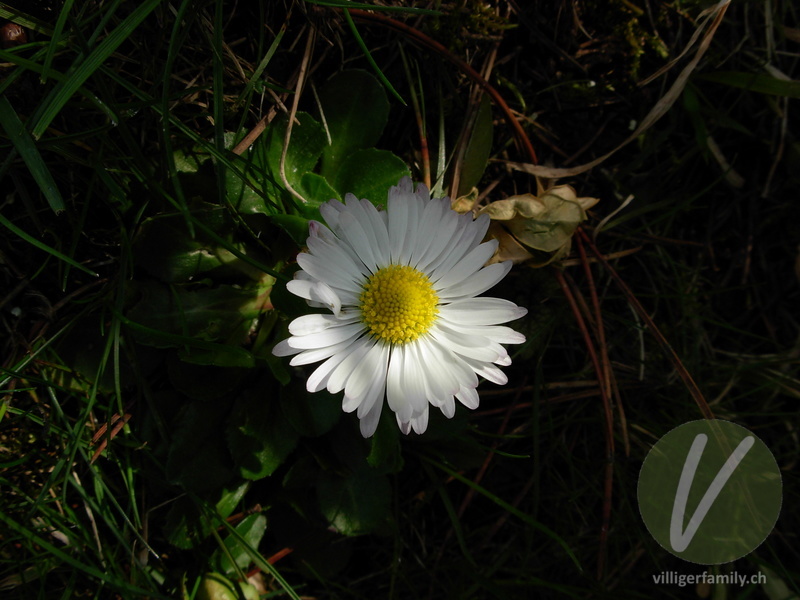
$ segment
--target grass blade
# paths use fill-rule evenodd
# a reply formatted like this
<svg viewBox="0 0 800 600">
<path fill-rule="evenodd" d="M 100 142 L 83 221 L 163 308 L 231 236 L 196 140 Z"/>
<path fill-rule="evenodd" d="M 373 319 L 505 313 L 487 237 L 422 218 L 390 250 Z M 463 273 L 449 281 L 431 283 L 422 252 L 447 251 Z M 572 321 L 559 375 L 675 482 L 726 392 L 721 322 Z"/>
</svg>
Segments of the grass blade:
<svg viewBox="0 0 800 600">
<path fill-rule="evenodd" d="M 51 174 L 24 125 L 6 97 L 2 96 L 0 100 L 0 123 L 17 151 L 27 166 L 53 211 L 58 214 L 65 210 L 65 205 L 57 186 Z"/>
<path fill-rule="evenodd" d="M 94 50 L 75 70 L 70 77 L 61 83 L 54 91 L 32 131 L 34 139 L 41 137 L 56 116 L 73 95 L 83 84 L 122 43 L 127 39 L 144 19 L 160 4 L 162 0 L 147 0 L 139 6 L 107 37 Z"/>
<path fill-rule="evenodd" d="M 30 244 L 75 267 L 94 277 L 99 277 L 99 274 L 89 269 L 71 258 L 38 240 L 16 226 L 0 214 L 0 223 L 8 229 L 23 239 Z"/>
</svg>

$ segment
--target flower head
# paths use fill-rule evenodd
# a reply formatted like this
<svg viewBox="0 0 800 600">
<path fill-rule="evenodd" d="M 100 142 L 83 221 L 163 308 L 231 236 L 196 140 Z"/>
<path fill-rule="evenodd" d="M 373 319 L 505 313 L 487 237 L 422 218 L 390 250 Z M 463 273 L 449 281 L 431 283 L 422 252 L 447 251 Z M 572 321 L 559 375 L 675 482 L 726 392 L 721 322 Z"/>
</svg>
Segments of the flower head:
<svg viewBox="0 0 800 600">
<path fill-rule="evenodd" d="M 292 337 L 277 344 L 272 352 L 279 356 L 294 355 L 290 364 L 301 365 L 325 361 L 308 377 L 307 388 L 311 393 L 326 388 L 333 394 L 344 390 L 343 411 L 357 413 L 362 435 L 369 437 L 375 432 L 385 397 L 403 433 L 426 431 L 431 404 L 450 418 L 455 414 L 455 399 L 471 409 L 478 407 L 478 375 L 501 386 L 508 380 L 497 365 L 506 366 L 512 362 L 502 344 L 523 343 L 524 336 L 501 324 L 521 317 L 528 311 L 505 299 L 476 297 L 500 281 L 511 269 L 511 261 L 484 266 L 497 248 L 496 240 L 481 243 L 490 222 L 487 216 L 460 215 L 451 209 L 448 198 L 431 199 L 428 189 L 420 183 L 415 192 L 410 178 L 405 178 L 390 190 L 386 211 L 378 211 L 372 203 L 348 194 L 344 203 L 332 200 L 319 207 L 328 227 L 312 221 L 306 251 L 296 257 L 301 269 L 286 288 L 315 307 L 327 307 L 332 314 L 307 314 L 296 319 L 288 326 Z"/>
</svg>

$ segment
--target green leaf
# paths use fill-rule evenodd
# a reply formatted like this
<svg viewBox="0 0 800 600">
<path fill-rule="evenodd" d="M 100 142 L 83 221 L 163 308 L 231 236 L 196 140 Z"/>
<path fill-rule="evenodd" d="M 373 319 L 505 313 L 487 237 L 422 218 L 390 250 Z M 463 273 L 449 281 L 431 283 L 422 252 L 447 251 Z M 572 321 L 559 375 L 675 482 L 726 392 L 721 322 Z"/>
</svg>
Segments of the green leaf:
<svg viewBox="0 0 800 600">
<path fill-rule="evenodd" d="M 186 229 L 185 221 L 181 215 L 161 215 L 144 220 L 134 242 L 134 258 L 136 265 L 144 269 L 150 274 L 168 283 L 188 282 L 219 267 L 244 263 L 228 250 L 219 246 L 200 239 L 196 235 L 193 239 Z"/>
<path fill-rule="evenodd" d="M 340 401 L 325 390 L 315 393 L 308 393 L 303 383 L 296 382 L 291 385 L 283 388 L 281 392 L 281 407 L 287 420 L 301 435 L 309 437 L 316 437 L 326 433 L 334 427 L 339 420 L 342 413 Z"/>
<path fill-rule="evenodd" d="M 309 220 L 304 217 L 293 215 L 284 214 L 280 215 L 272 215 L 271 221 L 288 233 L 294 242 L 299 246 L 304 246 L 308 237 L 308 224 Z"/>
<path fill-rule="evenodd" d="M 358 150 L 352 154 L 344 161 L 339 170 L 335 182 L 335 186 L 343 196 L 347 193 L 351 193 L 360 199 L 365 198 L 380 207 L 385 207 L 388 197 L 389 188 L 397 184 L 401 178 L 411 175 L 409 169 L 401 159 L 389 151 L 373 149 Z"/>
<path fill-rule="evenodd" d="M 241 570 L 248 566 L 250 562 L 250 555 L 242 542 L 229 535 L 223 542 L 227 550 L 217 549 L 212 557 L 211 562 L 218 571 L 233 577 L 237 573 L 234 564 Z M 266 531 L 267 519 L 263 514 L 253 514 L 246 517 L 235 527 L 236 531 L 246 543 L 253 549 L 257 548 Z"/>
<path fill-rule="evenodd" d="M 216 505 L 217 512 L 221 517 L 226 518 L 230 516 L 233 512 L 251 486 L 251 482 L 246 481 L 231 489 L 224 489 L 220 498 Z"/>
<path fill-rule="evenodd" d="M 336 75 L 320 90 L 320 100 L 321 108 L 331 139 L 331 144 L 325 148 L 322 158 L 321 174 L 331 182 L 346 158 L 356 150 L 370 148 L 378 141 L 388 121 L 389 105 L 383 86 L 368 72 L 361 70 L 347 70 Z"/>
<path fill-rule="evenodd" d="M 247 392 L 237 400 L 226 430 L 228 445 L 241 476 L 247 479 L 257 480 L 271 475 L 283 462 L 296 446 L 299 434 L 289 424 L 283 415 L 278 400 L 263 386 Z"/>
<path fill-rule="evenodd" d="M 342 200 L 342 196 L 331 186 L 327 179 L 320 175 L 315 173 L 306 173 L 301 180 L 300 189 L 301 193 L 307 201 L 307 206 L 316 207 L 332 199 Z"/>
<path fill-rule="evenodd" d="M 170 381 L 176 389 L 191 399 L 205 401 L 215 400 L 228 396 L 234 391 L 249 370 L 245 368 L 223 367 L 205 364 L 195 364 L 181 360 L 177 354 L 173 352 L 167 357 L 167 370 Z"/>
<path fill-rule="evenodd" d="M 244 161 L 241 168 L 253 185 L 268 197 L 274 199 L 287 198 L 288 194 L 283 184 L 280 172 L 280 166 L 288 120 L 284 115 L 274 121 L 265 132 L 239 160 Z M 284 173 L 289 185 L 301 194 L 303 177 L 314 169 L 328 141 L 323 127 L 310 114 L 299 112 L 296 116 L 297 121 L 292 128 L 291 137 L 284 164 Z M 238 212 L 272 214 L 275 211 L 265 204 L 263 198 L 247 186 L 245 182 L 233 174 L 227 174 L 226 179 L 226 188 L 229 200 Z"/>
<path fill-rule="evenodd" d="M 343 476 L 325 471 L 321 472 L 317 488 L 320 509 L 331 525 L 344 535 L 351 536 L 379 532 L 385 528 L 389 515 L 391 491 L 388 479 L 377 471 L 365 466 Z"/>
<path fill-rule="evenodd" d="M 166 515 L 164 527 L 164 535 L 169 543 L 180 549 L 189 549 L 195 546 L 210 535 L 211 531 L 207 524 L 200 520 L 200 515 L 193 501 L 187 495 L 175 499 Z"/>
<path fill-rule="evenodd" d="M 33 140 L 7 98 L 3 95 L 0 99 L 0 122 L 9 139 L 27 166 L 45 198 L 53 211 L 58 214 L 65 210 L 65 205 L 58 188 L 45 162 L 39 153 Z"/>
<path fill-rule="evenodd" d="M 492 150 L 493 132 L 492 106 L 488 94 L 483 94 L 473 128 L 466 148 L 462 165 L 458 189 L 456 197 L 469 193 L 472 188 L 478 184 L 486 168 Z"/>
<path fill-rule="evenodd" d="M 404 463 L 400 443 L 400 433 L 394 417 L 387 412 L 383 411 L 376 431 L 371 440 L 371 448 L 366 460 L 371 467 L 378 469 L 385 473 L 398 473 L 402 468 Z"/>
<path fill-rule="evenodd" d="M 719 71 L 695 76 L 695 79 L 713 82 L 760 93 L 793 98 L 800 98 L 800 81 L 778 79 L 772 76 L 765 74 L 730 71 Z"/>
<path fill-rule="evenodd" d="M 149 334 L 148 329 L 209 342 L 217 342 L 237 347 L 247 341 L 251 329 L 267 303 L 271 285 L 255 286 L 249 290 L 227 285 L 194 290 L 175 285 L 169 287 L 146 281 L 136 286 L 141 296 L 140 300 L 128 313 L 128 318 L 146 328 L 137 332 L 137 340 L 144 344 L 160 347 L 181 347 L 181 341 Z M 212 352 L 217 349 L 212 346 L 205 346 L 200 348 Z"/>
<path fill-rule="evenodd" d="M 229 408 L 224 403 L 210 402 L 193 402 L 186 405 L 179 413 L 166 464 L 167 477 L 172 482 L 181 484 L 188 490 L 195 492 L 202 492 L 220 487 L 232 479 L 234 474 L 224 442 L 223 420 Z"/>
</svg>

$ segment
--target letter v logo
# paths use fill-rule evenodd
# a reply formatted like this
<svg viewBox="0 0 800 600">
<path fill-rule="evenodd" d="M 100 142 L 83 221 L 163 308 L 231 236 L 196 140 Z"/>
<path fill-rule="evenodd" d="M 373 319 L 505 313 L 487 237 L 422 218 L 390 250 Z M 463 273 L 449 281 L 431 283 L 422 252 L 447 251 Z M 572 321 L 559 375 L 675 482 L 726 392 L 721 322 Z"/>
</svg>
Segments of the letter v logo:
<svg viewBox="0 0 800 600">
<path fill-rule="evenodd" d="M 705 565 L 722 564 L 741 558 L 756 549 L 766 538 L 776 523 L 782 504 L 781 473 L 773 455 L 761 439 L 751 431 L 728 421 L 711 419 L 684 423 L 665 434 L 649 450 L 640 469 L 637 492 L 639 510 L 647 530 L 664 549 L 682 560 Z"/>
<path fill-rule="evenodd" d="M 754 436 L 749 436 L 742 440 L 718 472 L 702 498 L 690 519 L 685 531 L 682 531 L 683 524 L 688 498 L 698 465 L 701 459 L 708 439 L 708 435 L 700 433 L 695 438 L 684 463 L 674 501 L 670 529 L 670 542 L 673 549 L 677 552 L 682 552 L 687 548 L 724 486 L 735 470 L 752 447 L 755 441 Z"/>
</svg>

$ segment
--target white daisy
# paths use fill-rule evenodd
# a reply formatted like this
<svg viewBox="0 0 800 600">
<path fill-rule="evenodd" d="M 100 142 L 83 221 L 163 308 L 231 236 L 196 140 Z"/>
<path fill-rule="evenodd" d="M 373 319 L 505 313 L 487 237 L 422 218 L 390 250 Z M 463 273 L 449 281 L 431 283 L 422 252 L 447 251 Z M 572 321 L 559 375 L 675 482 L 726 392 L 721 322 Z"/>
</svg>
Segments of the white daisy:
<svg viewBox="0 0 800 600">
<path fill-rule="evenodd" d="M 288 291 L 307 300 L 311 307 L 327 307 L 333 314 L 310 314 L 299 317 L 288 326 L 292 337 L 277 344 L 272 352 L 279 357 L 293 355 L 290 365 L 302 365 L 324 361 L 309 377 L 306 388 L 313 393 L 325 388 L 333 394 L 344 390 L 343 411 L 357 413 L 363 437 L 369 437 L 376 431 L 385 396 L 403 433 L 426 431 L 430 404 L 438 408 L 450 419 L 455 413 L 455 398 L 471 410 L 478 406 L 478 375 L 502 386 L 508 379 L 496 365 L 506 366 L 512 362 L 502 344 L 524 343 L 525 336 L 499 324 L 522 317 L 528 311 L 504 299 L 476 297 L 500 281 L 511 269 L 511 261 L 484 266 L 497 247 L 497 240 L 481 243 L 490 221 L 486 214 L 476 219 L 451 210 L 449 198 L 431 199 L 427 188 L 420 184 L 414 192 L 411 180 L 406 177 L 390 190 L 386 211 L 378 211 L 373 204 L 348 193 L 344 204 L 333 199 L 319 208 L 330 229 L 313 220 L 309 226 L 308 251 L 296 257 L 301 269 L 287 285 Z"/>
</svg>

